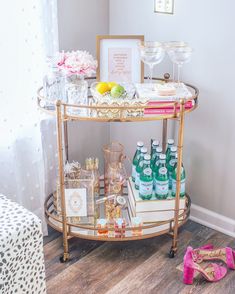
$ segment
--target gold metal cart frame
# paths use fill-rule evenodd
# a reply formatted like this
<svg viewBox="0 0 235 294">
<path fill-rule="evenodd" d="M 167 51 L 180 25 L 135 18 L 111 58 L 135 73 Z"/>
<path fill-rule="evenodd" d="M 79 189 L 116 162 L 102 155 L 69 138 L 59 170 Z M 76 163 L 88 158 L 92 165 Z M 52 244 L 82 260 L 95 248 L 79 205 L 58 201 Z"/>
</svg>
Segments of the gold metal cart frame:
<svg viewBox="0 0 235 294">
<path fill-rule="evenodd" d="M 190 208 L 191 202 L 190 197 L 186 194 L 186 205 L 184 209 L 179 209 L 180 195 L 180 174 L 181 168 L 184 136 L 185 114 L 193 111 L 198 105 L 198 98 L 199 92 L 197 88 L 191 85 L 187 84 L 192 93 L 192 97 L 188 99 L 181 98 L 179 101 L 174 103 L 174 108 L 172 114 L 160 115 L 147 115 L 136 117 L 125 117 L 125 111 L 129 110 L 153 108 L 161 108 L 173 105 L 166 102 L 152 106 L 135 106 L 131 107 L 121 106 L 110 107 L 104 106 L 78 105 L 67 104 L 56 100 L 54 109 L 50 110 L 46 109 L 44 105 L 48 102 L 42 94 L 42 87 L 37 91 L 38 105 L 41 110 L 52 115 L 56 115 L 57 127 L 58 160 L 59 166 L 59 183 L 61 194 L 61 218 L 56 215 L 55 207 L 53 205 L 53 195 L 48 196 L 45 202 L 45 212 L 47 223 L 56 230 L 63 233 L 63 242 L 64 252 L 61 261 L 64 262 L 69 259 L 69 251 L 68 240 L 73 237 L 77 237 L 85 239 L 105 241 L 124 241 L 139 240 L 154 237 L 165 234 L 172 236 L 172 246 L 170 250 L 169 257 L 173 258 L 177 250 L 178 236 L 178 230 L 188 219 L 190 212 Z M 149 224 L 142 225 L 143 235 L 137 236 L 127 235 L 134 229 L 131 227 L 124 228 L 127 234 L 120 237 L 111 237 L 101 236 L 97 234 L 98 229 L 95 226 L 70 223 L 66 215 L 65 198 L 64 159 L 64 153 L 68 160 L 68 140 L 67 121 L 83 121 L 106 122 L 142 122 L 159 120 L 163 120 L 162 135 L 162 142 L 163 150 L 166 151 L 167 137 L 167 126 L 169 118 L 177 121 L 179 125 L 178 134 L 178 159 L 177 178 L 175 204 L 174 213 L 174 217 L 165 221 L 160 221 Z M 120 117 L 114 119 L 106 117 L 90 116 L 81 116 L 68 112 L 70 108 L 77 109 L 86 109 L 89 111 L 103 109 L 120 111 Z M 192 101 L 194 105 L 189 109 L 185 109 L 185 102 Z M 167 229 L 158 230 L 165 225 L 168 225 Z M 156 80 L 165 80 L 163 79 L 153 78 Z M 86 230 L 86 234 L 81 230 Z M 110 231 L 115 230 L 111 228 Z"/>
</svg>

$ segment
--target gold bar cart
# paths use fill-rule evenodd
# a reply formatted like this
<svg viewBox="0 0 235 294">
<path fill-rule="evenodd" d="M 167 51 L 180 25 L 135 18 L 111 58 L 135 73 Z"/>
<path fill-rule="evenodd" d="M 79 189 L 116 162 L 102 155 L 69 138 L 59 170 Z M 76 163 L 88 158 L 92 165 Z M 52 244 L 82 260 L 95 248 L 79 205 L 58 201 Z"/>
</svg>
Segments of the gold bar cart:
<svg viewBox="0 0 235 294">
<path fill-rule="evenodd" d="M 75 237 L 92 240 L 109 241 L 128 241 L 145 239 L 154 237 L 165 234 L 169 234 L 172 238 L 172 246 L 169 253 L 169 257 L 173 258 L 177 250 L 178 234 L 179 228 L 189 219 L 191 201 L 189 196 L 186 194 L 186 204 L 184 209 L 180 209 L 180 175 L 183 152 L 185 114 L 189 113 L 196 109 L 198 105 L 198 98 L 199 92 L 197 88 L 191 85 L 187 84 L 186 85 L 193 95 L 190 99 L 184 99 L 184 97 L 174 103 L 174 110 L 171 114 L 157 115 L 127 116 L 125 112 L 137 109 L 143 111 L 148 108 L 161 108 L 169 106 L 169 103 L 165 102 L 155 106 L 135 106 L 131 107 L 123 106 L 114 106 L 114 107 L 91 105 L 73 105 L 64 103 L 57 100 L 51 110 L 45 107 L 47 100 L 43 96 L 42 87 L 38 90 L 37 95 L 39 109 L 47 113 L 56 116 L 57 126 L 58 159 L 59 171 L 59 186 L 61 198 L 61 215 L 58 216 L 53 200 L 53 194 L 48 196 L 45 202 L 45 215 L 48 224 L 56 230 L 63 233 L 63 244 L 64 252 L 61 258 L 61 262 L 66 262 L 69 258 L 69 252 L 68 239 Z M 178 124 L 178 162 L 175 207 L 173 210 L 174 216 L 167 220 L 151 223 L 143 224 L 142 228 L 142 234 L 137 236 L 132 234 L 133 229 L 130 225 L 125 228 L 125 234 L 119 237 L 110 237 L 99 235 L 98 230 L 95 224 L 89 225 L 69 222 L 66 215 L 65 198 L 65 187 L 64 168 L 65 158 L 68 159 L 68 134 L 67 121 L 74 121 L 114 122 L 137 122 L 158 121 L 163 121 L 162 134 L 162 146 L 164 151 L 166 149 L 167 129 L 168 120 L 175 120 Z M 94 115 L 90 115 L 91 112 L 98 112 L 101 110 L 114 110 L 120 113 L 119 117 L 112 118 Z M 80 109 L 87 109 L 89 114 L 86 116 L 80 116 L 70 112 L 71 109 Z M 193 106 L 189 109 L 185 109 L 185 104 L 190 100 Z M 153 78 L 156 80 L 167 80 L 165 79 Z M 110 228 L 111 231 L 115 229 Z"/>
</svg>

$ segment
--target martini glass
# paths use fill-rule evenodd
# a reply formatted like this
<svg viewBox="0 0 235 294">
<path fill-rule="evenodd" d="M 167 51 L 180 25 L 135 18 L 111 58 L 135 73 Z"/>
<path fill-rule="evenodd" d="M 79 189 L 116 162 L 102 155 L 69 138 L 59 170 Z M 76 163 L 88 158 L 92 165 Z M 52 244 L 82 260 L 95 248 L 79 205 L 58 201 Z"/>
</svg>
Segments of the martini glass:
<svg viewBox="0 0 235 294">
<path fill-rule="evenodd" d="M 149 83 L 152 84 L 153 70 L 154 66 L 162 61 L 165 55 L 165 50 L 163 44 L 159 42 L 147 41 L 143 42 L 141 42 L 140 47 L 140 57 L 143 62 L 149 66 L 150 75 L 149 76 Z"/>
<path fill-rule="evenodd" d="M 174 56 L 174 48 L 177 48 L 184 47 L 188 46 L 188 43 L 181 41 L 168 41 L 170 42 L 165 42 L 164 45 L 166 51 L 169 57 L 172 62 L 173 66 L 172 73 L 172 80 L 174 83 L 176 79 L 175 74 L 175 62 L 173 62 Z"/>
<path fill-rule="evenodd" d="M 175 47 L 173 51 L 173 62 L 177 64 L 178 68 L 178 87 L 180 87 L 180 75 L 182 67 L 184 64 L 190 62 L 193 50 L 191 47 L 187 46 L 183 47 Z"/>
</svg>

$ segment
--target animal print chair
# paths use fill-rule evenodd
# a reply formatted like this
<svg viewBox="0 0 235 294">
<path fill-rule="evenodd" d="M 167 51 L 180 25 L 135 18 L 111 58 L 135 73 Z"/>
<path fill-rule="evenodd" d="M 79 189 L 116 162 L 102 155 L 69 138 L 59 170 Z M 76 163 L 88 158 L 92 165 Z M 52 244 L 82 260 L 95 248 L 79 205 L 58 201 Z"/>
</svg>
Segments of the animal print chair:
<svg viewBox="0 0 235 294">
<path fill-rule="evenodd" d="M 46 293 L 45 276 L 45 270 L 43 252 L 43 238 L 41 228 L 41 222 L 36 216 L 19 205 L 9 200 L 4 196 L 0 194 L 0 293 L 8 294 L 15 293 L 32 293 L 37 294 Z"/>
</svg>

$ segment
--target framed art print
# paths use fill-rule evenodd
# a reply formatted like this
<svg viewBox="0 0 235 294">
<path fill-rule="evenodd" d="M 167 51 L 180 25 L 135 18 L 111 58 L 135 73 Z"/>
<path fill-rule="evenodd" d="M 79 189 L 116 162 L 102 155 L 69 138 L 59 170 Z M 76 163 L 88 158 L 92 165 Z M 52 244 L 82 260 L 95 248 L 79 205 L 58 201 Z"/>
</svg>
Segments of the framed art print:
<svg viewBox="0 0 235 294">
<path fill-rule="evenodd" d="M 108 81 L 119 82 L 123 82 L 138 83 L 143 82 L 144 78 L 144 69 L 143 64 L 140 59 L 139 46 L 142 40 L 144 42 L 144 36 L 140 35 L 127 35 L 123 36 L 113 35 L 109 35 L 105 36 L 97 36 L 97 58 L 98 62 L 97 75 L 97 80 L 106 82 Z"/>
<path fill-rule="evenodd" d="M 87 193 L 87 189 L 85 188 L 79 188 L 77 189 L 65 189 L 65 197 L 66 213 L 67 217 L 81 217 L 85 216 L 86 217 L 88 213 L 87 210 L 87 197 L 88 199 Z"/>
<path fill-rule="evenodd" d="M 72 224 L 89 224 L 94 225 L 94 206 L 95 208 L 94 199 L 94 183 L 93 179 L 79 179 L 75 180 L 65 180 L 65 202 L 67 221 Z M 58 215 L 62 216 L 61 207 L 61 196 L 60 187 L 57 183 L 57 192 L 55 204 Z"/>
</svg>

